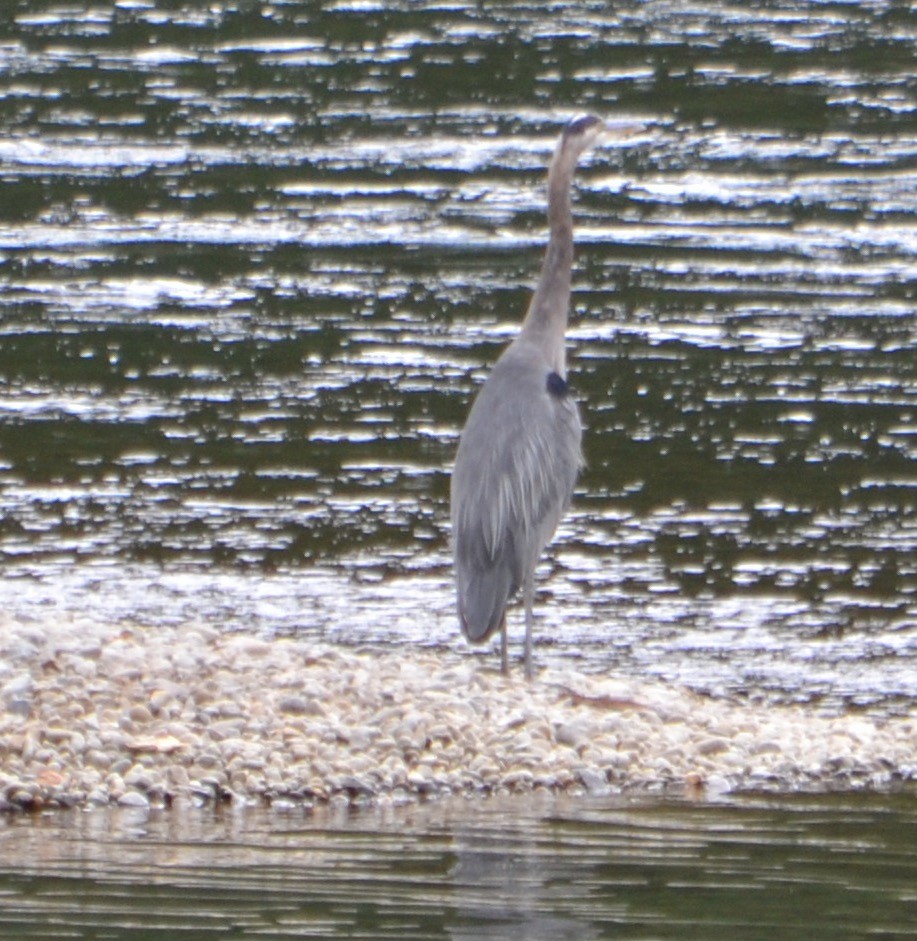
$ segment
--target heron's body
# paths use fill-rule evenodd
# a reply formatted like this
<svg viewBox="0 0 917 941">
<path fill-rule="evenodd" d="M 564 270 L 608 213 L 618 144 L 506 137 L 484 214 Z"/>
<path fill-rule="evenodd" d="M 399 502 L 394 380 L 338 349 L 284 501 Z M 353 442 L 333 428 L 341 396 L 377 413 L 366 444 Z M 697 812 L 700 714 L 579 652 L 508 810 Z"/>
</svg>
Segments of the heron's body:
<svg viewBox="0 0 917 941">
<path fill-rule="evenodd" d="M 502 632 L 503 667 L 506 671 L 506 606 L 518 590 L 523 588 L 526 617 L 525 673 L 531 676 L 531 649 L 535 568 L 570 502 L 581 460 L 581 427 L 577 409 L 568 392 L 566 378 L 565 335 L 569 307 L 573 244 L 570 186 L 577 159 L 602 126 L 598 119 L 586 117 L 569 124 L 557 145 L 548 178 L 548 214 L 550 236 L 541 275 L 519 335 L 502 354 L 478 395 L 461 436 L 451 483 L 452 536 L 460 623 L 469 641 L 483 642 L 499 628 Z"/>
<path fill-rule="evenodd" d="M 462 437 L 453 478 L 453 493 L 462 492 L 462 501 L 454 501 L 453 524 L 457 587 L 461 625 L 469 641 L 484 641 L 503 623 L 507 604 L 534 570 L 543 550 L 553 534 L 571 498 L 579 465 L 581 430 L 577 409 L 559 376 L 538 352 L 517 341 L 502 355 L 475 402 Z M 493 447 L 488 434 L 492 422 L 506 429 L 499 447 Z M 553 376 L 557 391 L 549 389 L 549 376 Z M 501 394 L 500 389 L 513 389 L 512 395 Z"/>
</svg>

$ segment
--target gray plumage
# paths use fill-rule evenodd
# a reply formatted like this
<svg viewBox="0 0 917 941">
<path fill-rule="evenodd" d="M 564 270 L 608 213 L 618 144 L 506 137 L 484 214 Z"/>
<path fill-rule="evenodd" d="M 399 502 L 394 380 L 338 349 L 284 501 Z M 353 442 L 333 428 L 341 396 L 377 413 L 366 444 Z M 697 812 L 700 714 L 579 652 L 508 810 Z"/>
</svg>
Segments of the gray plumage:
<svg viewBox="0 0 917 941">
<path fill-rule="evenodd" d="M 503 671 L 507 671 L 506 606 L 521 587 L 525 606 L 525 672 L 530 678 L 535 568 L 570 502 L 580 465 L 582 432 L 578 411 L 566 388 L 565 334 L 569 309 L 573 247 L 570 190 L 577 159 L 604 127 L 600 120 L 587 115 L 568 124 L 557 145 L 548 175 L 548 216 L 550 235 L 540 278 L 518 336 L 501 355 L 476 398 L 461 437 L 451 481 L 451 523 L 459 618 L 464 634 L 471 642 L 482 642 L 500 628 Z"/>
</svg>

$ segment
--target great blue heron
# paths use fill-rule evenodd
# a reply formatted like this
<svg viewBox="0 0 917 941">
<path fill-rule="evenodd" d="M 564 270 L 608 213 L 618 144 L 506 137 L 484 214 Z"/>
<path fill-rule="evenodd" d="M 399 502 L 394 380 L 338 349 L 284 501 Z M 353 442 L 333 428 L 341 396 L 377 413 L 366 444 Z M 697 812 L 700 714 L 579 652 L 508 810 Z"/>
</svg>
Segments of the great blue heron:
<svg viewBox="0 0 917 941">
<path fill-rule="evenodd" d="M 565 334 L 570 300 L 573 241 L 570 190 L 577 159 L 602 132 L 606 124 L 594 116 L 582 116 L 567 124 L 556 146 L 548 176 L 548 218 L 550 234 L 539 281 L 519 333 L 498 360 L 474 402 L 460 440 L 451 481 L 451 523 L 459 618 L 464 634 L 471 642 L 483 642 L 500 627 L 502 672 L 508 672 L 506 610 L 509 600 L 522 587 L 525 610 L 525 675 L 531 679 L 534 579 L 536 566 L 570 502 L 580 465 L 582 432 L 577 407 L 567 390 L 565 354 Z"/>
</svg>

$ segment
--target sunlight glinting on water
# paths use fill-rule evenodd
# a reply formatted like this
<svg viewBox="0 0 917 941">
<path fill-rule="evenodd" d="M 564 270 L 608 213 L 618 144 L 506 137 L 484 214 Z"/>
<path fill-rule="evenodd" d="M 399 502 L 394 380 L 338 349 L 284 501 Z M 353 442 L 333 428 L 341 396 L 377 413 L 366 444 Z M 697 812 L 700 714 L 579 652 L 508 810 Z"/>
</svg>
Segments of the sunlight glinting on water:
<svg viewBox="0 0 917 941">
<path fill-rule="evenodd" d="M 457 629 L 449 547 L 449 473 L 467 407 L 503 346 L 514 337 L 539 271 L 545 237 L 544 172 L 561 125 L 583 111 L 644 122 L 642 134 L 608 141 L 581 163 L 574 196 L 577 244 L 568 379 L 583 414 L 585 462 L 570 511 L 538 569 L 535 663 L 593 682 L 639 681 L 710 711 L 711 749 L 724 711 L 764 715 L 796 702 L 807 721 L 838 713 L 853 737 L 893 726 L 908 731 L 917 692 L 917 389 L 914 47 L 917 25 L 907 5 L 780 0 L 765 5 L 670 2 L 482 4 L 467 0 L 167 4 L 120 0 L 109 5 L 19 3 L 0 18 L 0 535 L 4 747 L 10 759 L 46 746 L 15 692 L 54 680 L 59 649 L 94 637 L 177 632 L 181 657 L 191 637 L 304 636 L 311 645 L 411 668 L 413 650 L 491 677 L 496 651 L 466 646 Z M 652 938 L 680 941 L 798 937 L 829 941 L 913 936 L 915 822 L 911 795 L 757 796 L 726 794 L 712 777 L 679 800 L 537 793 L 370 805 L 230 804 L 157 808 L 0 815 L 0 934 L 4 937 L 233 938 Z M 838 742 L 836 787 L 857 786 L 848 742 Z M 906 758 L 869 780 L 914 778 Z M 98 775 L 145 770 L 134 752 Z M 508 612 L 514 671 L 522 613 Z M 759 743 L 775 761 L 786 761 L 785 740 Z M 0 807 L 12 796 L 0 767 Z M 658 730 L 681 734 L 660 711 Z"/>
<path fill-rule="evenodd" d="M 578 250 L 570 341 L 571 379 L 586 422 L 586 463 L 571 513 L 541 570 L 544 655 L 585 659 L 594 670 L 654 670 L 713 692 L 761 689 L 805 699 L 808 676 L 782 664 L 817 659 L 839 698 L 894 700 L 914 687 L 891 654 L 856 677 L 830 672 L 841 651 L 814 640 L 839 633 L 864 652 L 875 630 L 906 639 L 894 649 L 907 660 L 915 617 L 913 281 L 914 253 L 911 100 L 900 50 L 908 27 L 853 4 L 835 12 L 658 5 L 651 18 L 639 3 L 582 12 L 562 3 L 548 25 L 535 5 L 488 11 L 463 3 L 411 8 L 339 3 L 320 31 L 294 3 L 267 6 L 238 29 L 228 6 L 160 11 L 143 4 L 19 13 L 0 68 L 0 105 L 14 118 L 0 156 L 14 211 L 0 218 L 1 258 L 12 274 L 2 290 L 0 440 L 0 549 L 33 586 L 19 595 L 27 617 L 65 569 L 78 606 L 131 618 L 130 608 L 85 596 L 93 565 L 126 567 L 121 589 L 142 608 L 170 617 L 168 597 L 191 619 L 215 616 L 167 587 L 188 566 L 200 593 L 240 566 L 245 587 L 218 608 L 223 623 L 385 643 L 385 632 L 364 630 L 394 603 L 399 610 L 389 640 L 456 643 L 446 542 L 448 471 L 467 403 L 524 312 L 544 244 L 544 171 L 560 121 L 587 109 L 646 122 L 644 134 L 608 143 L 583 162 L 575 196 Z M 473 87 L 488 70 L 526 96 L 433 100 L 434 89 Z M 709 670 L 709 649 L 759 636 L 767 664 L 733 661 Z M 255 613 L 245 597 L 264 576 L 289 604 Z M 872 71 L 859 65 L 863 42 L 887 53 Z M 120 35 L 129 25 L 158 33 L 151 45 Z M 92 74 L 92 97 L 70 88 L 70 77 Z M 503 48 L 511 18 L 515 57 Z M 369 591 L 392 581 L 391 598 Z"/>
</svg>

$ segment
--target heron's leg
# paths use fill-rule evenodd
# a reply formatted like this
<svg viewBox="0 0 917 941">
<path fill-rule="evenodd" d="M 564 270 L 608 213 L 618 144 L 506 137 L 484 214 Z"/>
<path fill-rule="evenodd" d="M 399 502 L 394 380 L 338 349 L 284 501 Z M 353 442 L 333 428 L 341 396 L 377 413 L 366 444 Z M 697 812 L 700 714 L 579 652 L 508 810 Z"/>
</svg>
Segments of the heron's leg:
<svg viewBox="0 0 917 941">
<path fill-rule="evenodd" d="M 508 675 L 508 658 L 507 623 L 506 614 L 504 611 L 501 627 L 501 670 L 504 675 Z"/>
<path fill-rule="evenodd" d="M 525 614 L 525 639 L 524 656 L 525 676 L 527 680 L 531 680 L 533 675 L 532 656 L 532 644 L 534 615 L 533 611 L 534 601 L 534 573 L 532 572 L 526 576 L 523 587 L 523 591 Z"/>
</svg>

